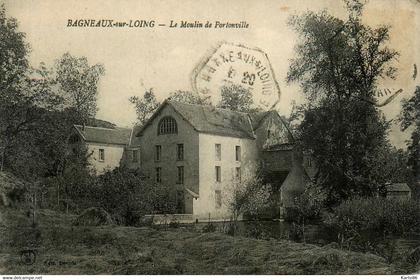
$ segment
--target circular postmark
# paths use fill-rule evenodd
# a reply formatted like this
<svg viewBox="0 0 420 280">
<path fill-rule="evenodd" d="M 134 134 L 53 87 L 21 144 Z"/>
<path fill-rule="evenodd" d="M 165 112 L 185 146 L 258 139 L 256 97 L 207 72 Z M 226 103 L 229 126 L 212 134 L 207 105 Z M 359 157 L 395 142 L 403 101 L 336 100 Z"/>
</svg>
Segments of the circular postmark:
<svg viewBox="0 0 420 280">
<path fill-rule="evenodd" d="M 197 66 L 194 70 L 192 76 L 192 85 L 195 92 L 205 97 L 210 96 L 214 100 L 220 99 L 221 88 L 225 86 L 236 85 L 247 89 L 252 94 L 255 105 L 267 110 L 273 109 L 279 101 L 280 97 L 280 89 L 277 81 L 266 53 L 257 48 L 251 48 L 238 44 L 220 42 L 217 47 L 211 50 Z"/>
</svg>

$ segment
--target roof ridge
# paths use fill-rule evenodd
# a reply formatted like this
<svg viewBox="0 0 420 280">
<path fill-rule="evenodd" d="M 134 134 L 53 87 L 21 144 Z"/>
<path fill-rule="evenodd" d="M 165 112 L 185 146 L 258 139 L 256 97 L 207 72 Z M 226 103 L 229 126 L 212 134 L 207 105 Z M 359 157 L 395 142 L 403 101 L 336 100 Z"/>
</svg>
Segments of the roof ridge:
<svg viewBox="0 0 420 280">
<path fill-rule="evenodd" d="M 101 129 L 108 130 L 116 130 L 120 129 L 131 130 L 132 128 L 121 127 L 115 126 L 114 128 L 98 127 L 85 125 L 84 127 L 87 128 Z M 83 127 L 83 125 L 75 124 L 74 125 L 74 126 L 79 127 Z"/>
<path fill-rule="evenodd" d="M 201 104 L 195 104 L 178 101 L 172 100 L 171 101 L 170 99 L 166 101 L 169 103 L 177 103 L 185 105 L 195 106 L 200 107 L 205 107 L 217 110 L 232 112 L 242 114 L 247 115 L 249 114 L 248 112 L 244 112 L 233 110 L 230 109 L 217 107 L 213 105 Z M 265 112 L 270 112 L 268 111 L 262 111 Z"/>
</svg>

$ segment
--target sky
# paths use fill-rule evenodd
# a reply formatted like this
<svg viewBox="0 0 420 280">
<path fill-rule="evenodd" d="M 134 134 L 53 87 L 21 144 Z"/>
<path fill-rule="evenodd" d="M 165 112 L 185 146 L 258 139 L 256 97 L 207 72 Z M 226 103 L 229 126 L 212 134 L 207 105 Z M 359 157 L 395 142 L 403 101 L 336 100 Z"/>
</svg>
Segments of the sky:
<svg viewBox="0 0 420 280">
<path fill-rule="evenodd" d="M 76 1 L 62 0 L 4 0 L 8 16 L 15 17 L 19 23 L 19 29 L 26 33 L 26 38 L 31 47 L 30 62 L 34 67 L 43 62 L 52 67 L 54 61 L 68 51 L 75 56 L 86 56 L 91 64 L 102 63 L 106 71 L 99 84 L 98 107 L 97 117 L 114 123 L 120 126 L 131 127 L 135 120 L 135 110 L 128 100 L 129 96 L 141 96 L 146 89 L 153 88 L 159 100 L 164 100 L 170 92 L 177 90 L 192 90 L 191 77 L 193 71 L 210 50 L 223 41 L 259 48 L 266 53 L 271 64 L 282 93 L 277 109 L 282 115 L 289 116 L 291 109 L 291 103 L 294 99 L 298 104 L 305 100 L 299 86 L 295 84 L 287 84 L 285 80 L 290 61 L 294 56 L 294 48 L 298 41 L 297 35 L 287 24 L 289 16 L 309 11 L 320 11 L 325 9 L 333 15 L 345 19 L 346 14 L 343 2 L 336 0 L 297 0 L 293 1 L 277 0 L 264 0 L 260 1 L 242 0 L 225 1 L 219 0 L 182 1 L 168 0 L 125 0 L 121 1 L 101 0 Z M 420 41 L 419 37 L 420 23 L 420 0 L 370 0 L 366 6 L 363 17 L 364 22 L 373 27 L 383 24 L 391 26 L 390 41 L 389 46 L 401 53 L 395 65 L 399 68 L 398 77 L 395 81 L 382 81 L 383 86 L 396 89 L 403 88 L 403 93 L 382 109 L 388 120 L 395 119 L 400 109 L 401 99 L 409 97 L 414 91 L 415 85 L 419 85 L 420 78 L 413 79 L 413 64 L 420 65 Z M 151 28 L 95 28 L 67 27 L 68 21 L 79 19 L 112 19 L 116 21 L 154 20 L 167 26 Z M 187 21 L 234 22 L 246 21 L 250 27 L 245 29 L 184 29 L 167 27 L 172 19 L 174 22 Z M 390 134 L 390 141 L 398 147 L 404 147 L 409 134 L 401 132 L 394 124 Z"/>
</svg>

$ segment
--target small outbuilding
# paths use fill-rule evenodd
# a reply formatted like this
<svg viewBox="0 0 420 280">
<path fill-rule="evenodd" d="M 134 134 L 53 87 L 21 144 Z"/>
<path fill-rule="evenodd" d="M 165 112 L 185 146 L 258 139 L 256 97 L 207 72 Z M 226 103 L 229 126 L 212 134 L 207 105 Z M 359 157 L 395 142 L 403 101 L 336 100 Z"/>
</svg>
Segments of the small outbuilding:
<svg viewBox="0 0 420 280">
<path fill-rule="evenodd" d="M 390 183 L 386 185 L 386 196 L 388 199 L 392 199 L 407 200 L 411 199 L 411 190 L 409 186 L 405 183 Z"/>
</svg>

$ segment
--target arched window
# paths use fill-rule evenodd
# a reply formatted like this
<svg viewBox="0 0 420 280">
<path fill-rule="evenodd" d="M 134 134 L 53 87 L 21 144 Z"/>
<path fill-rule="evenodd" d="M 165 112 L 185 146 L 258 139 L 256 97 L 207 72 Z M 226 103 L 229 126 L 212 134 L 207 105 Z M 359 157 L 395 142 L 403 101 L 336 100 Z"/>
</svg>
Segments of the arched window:
<svg viewBox="0 0 420 280">
<path fill-rule="evenodd" d="M 165 134 L 177 134 L 177 124 L 175 119 L 171 117 L 165 117 L 160 120 L 158 128 L 158 135 Z"/>
</svg>

